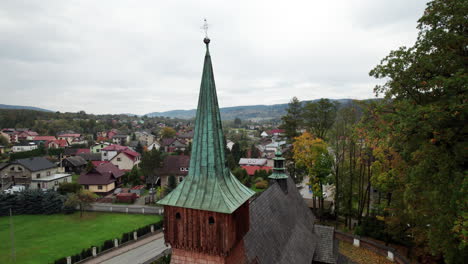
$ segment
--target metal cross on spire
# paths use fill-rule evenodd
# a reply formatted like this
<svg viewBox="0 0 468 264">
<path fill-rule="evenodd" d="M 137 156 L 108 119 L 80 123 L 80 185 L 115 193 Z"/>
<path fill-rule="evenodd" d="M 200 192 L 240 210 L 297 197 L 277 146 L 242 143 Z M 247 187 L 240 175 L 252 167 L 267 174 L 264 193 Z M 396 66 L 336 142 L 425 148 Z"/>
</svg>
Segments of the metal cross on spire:
<svg viewBox="0 0 468 264">
<path fill-rule="evenodd" d="M 208 38 L 208 32 L 207 34 L 208 30 L 208 25 L 206 17 L 204 20 L 204 23 L 202 27 L 200 27 L 204 30 L 205 34 L 205 38 Z"/>
</svg>

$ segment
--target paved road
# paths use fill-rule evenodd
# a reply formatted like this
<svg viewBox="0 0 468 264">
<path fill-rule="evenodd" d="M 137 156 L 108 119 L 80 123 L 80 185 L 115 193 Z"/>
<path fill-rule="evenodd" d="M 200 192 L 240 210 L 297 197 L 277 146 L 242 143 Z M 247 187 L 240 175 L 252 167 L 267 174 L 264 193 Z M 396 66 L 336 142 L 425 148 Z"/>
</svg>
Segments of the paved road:
<svg viewBox="0 0 468 264">
<path fill-rule="evenodd" d="M 122 254 L 101 263 L 104 264 L 126 264 L 130 263 L 135 264 L 140 264 L 158 255 L 168 248 L 164 244 L 164 239 L 160 238 L 152 241 L 146 244 L 141 246 Z"/>
<path fill-rule="evenodd" d="M 111 264 L 129 264 L 127 263 L 138 264 L 143 263 L 148 260 L 149 260 L 158 255 L 168 248 L 164 244 L 164 237 L 163 233 L 159 233 L 139 240 L 134 243 L 127 246 L 124 246 L 115 250 L 86 261 L 85 264 L 96 264 L 100 263 Z"/>
</svg>

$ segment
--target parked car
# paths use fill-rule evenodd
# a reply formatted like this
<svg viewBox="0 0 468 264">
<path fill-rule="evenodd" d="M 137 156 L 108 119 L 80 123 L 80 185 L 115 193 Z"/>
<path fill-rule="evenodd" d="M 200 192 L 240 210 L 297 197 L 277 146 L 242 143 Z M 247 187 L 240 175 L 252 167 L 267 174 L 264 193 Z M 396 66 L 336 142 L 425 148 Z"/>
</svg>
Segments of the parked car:
<svg viewBox="0 0 468 264">
<path fill-rule="evenodd" d="M 3 191 L 8 194 L 12 194 L 24 191 L 25 190 L 25 186 L 19 185 L 15 185 L 10 188 L 6 190 Z"/>
</svg>

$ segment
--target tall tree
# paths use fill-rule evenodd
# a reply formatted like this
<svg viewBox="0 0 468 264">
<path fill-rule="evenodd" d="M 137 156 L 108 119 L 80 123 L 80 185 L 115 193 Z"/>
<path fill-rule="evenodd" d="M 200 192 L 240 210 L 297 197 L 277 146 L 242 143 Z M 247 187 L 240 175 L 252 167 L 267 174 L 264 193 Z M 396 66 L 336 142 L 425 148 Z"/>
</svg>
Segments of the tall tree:
<svg viewBox="0 0 468 264">
<path fill-rule="evenodd" d="M 176 136 L 176 132 L 173 128 L 169 127 L 164 127 L 161 132 L 161 137 L 164 138 L 172 138 Z"/>
<path fill-rule="evenodd" d="M 429 248 L 431 254 L 442 254 L 446 263 L 463 263 L 468 257 L 468 213 L 466 199 L 468 195 L 468 177 L 466 177 L 466 156 L 468 127 L 466 123 L 468 112 L 467 102 L 468 80 L 468 25 L 465 18 L 468 13 L 468 0 L 435 0 L 428 3 L 424 14 L 418 21 L 419 34 L 414 46 L 409 48 L 403 47 L 391 52 L 370 72 L 371 76 L 387 79 L 384 84 L 375 88 L 376 94 L 384 94 L 387 100 L 377 113 L 377 122 L 369 124 L 384 132 L 388 138 L 388 145 L 399 153 L 408 166 L 400 176 L 404 184 L 398 184 L 388 209 L 394 212 L 394 216 L 406 220 L 408 227 L 405 231 L 409 235 L 415 237 L 415 242 L 422 248 Z"/>
<path fill-rule="evenodd" d="M 323 98 L 315 102 L 309 102 L 304 106 L 303 113 L 304 124 L 310 133 L 317 137 L 325 140 L 328 132 L 333 125 L 334 124 L 338 107 L 338 102 L 333 102 L 328 99 L 323 99 Z"/>
<path fill-rule="evenodd" d="M 281 118 L 282 122 L 281 126 L 279 127 L 285 130 L 285 135 L 290 143 L 291 142 L 292 142 L 295 137 L 299 136 L 299 135 L 298 131 L 302 124 L 302 105 L 300 101 L 299 101 L 297 97 L 293 97 L 290 102 L 289 101 L 288 107 L 286 110 L 287 114 Z"/>
</svg>

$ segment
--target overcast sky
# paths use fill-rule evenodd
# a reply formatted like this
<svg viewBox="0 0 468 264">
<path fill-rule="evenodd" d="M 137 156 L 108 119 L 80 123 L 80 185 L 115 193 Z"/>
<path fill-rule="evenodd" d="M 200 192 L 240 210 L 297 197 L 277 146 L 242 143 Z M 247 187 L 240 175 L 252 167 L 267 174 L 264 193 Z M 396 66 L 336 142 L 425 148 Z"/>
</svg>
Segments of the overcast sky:
<svg viewBox="0 0 468 264">
<path fill-rule="evenodd" d="M 321 98 L 350 98 L 361 99 L 374 97 L 373 88 L 379 81 L 368 76 L 368 72 L 394 48 L 413 45 L 417 35 L 416 25 L 424 10 L 427 0 L 339 0 L 319 1 L 315 0 L 261 1 L 252 0 L 218 1 L 90 0 L 29 0 L 0 0 L 0 104 L 27 105 L 65 112 L 84 110 L 89 113 L 131 113 L 140 114 L 179 109 L 191 109 L 196 107 L 204 55 L 203 32 L 201 27 L 206 16 L 210 25 L 208 32 L 220 107 L 244 105 L 286 103 L 295 95 L 301 100 Z"/>
</svg>

